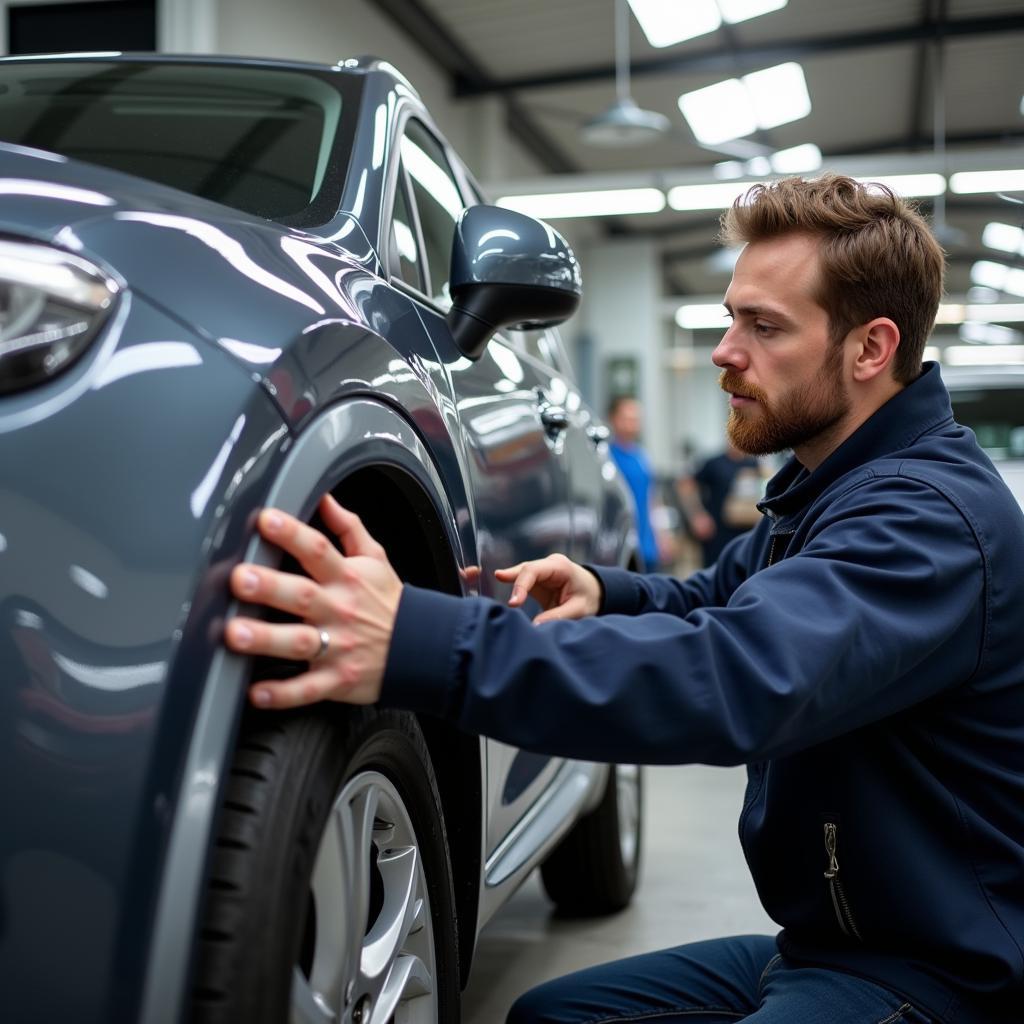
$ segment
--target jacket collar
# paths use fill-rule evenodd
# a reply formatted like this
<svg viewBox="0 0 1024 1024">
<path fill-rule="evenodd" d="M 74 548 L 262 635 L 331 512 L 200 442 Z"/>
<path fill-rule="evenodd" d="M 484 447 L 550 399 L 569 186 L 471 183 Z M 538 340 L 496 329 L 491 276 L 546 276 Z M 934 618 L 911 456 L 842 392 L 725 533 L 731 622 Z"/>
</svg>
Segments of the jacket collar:
<svg viewBox="0 0 1024 1024">
<path fill-rule="evenodd" d="M 803 509 L 837 479 L 870 461 L 899 451 L 927 431 L 953 417 L 949 397 L 936 362 L 927 362 L 920 376 L 885 403 L 812 472 L 808 472 L 793 456 L 767 484 L 765 499 L 757 505 L 760 510 L 776 520 Z"/>
</svg>

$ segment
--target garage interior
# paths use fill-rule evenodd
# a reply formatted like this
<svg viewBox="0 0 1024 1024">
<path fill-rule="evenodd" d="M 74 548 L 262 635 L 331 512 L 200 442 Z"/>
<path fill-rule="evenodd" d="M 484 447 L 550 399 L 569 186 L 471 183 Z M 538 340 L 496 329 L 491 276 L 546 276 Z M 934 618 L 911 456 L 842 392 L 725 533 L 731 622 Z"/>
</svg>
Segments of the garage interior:
<svg viewBox="0 0 1024 1024">
<path fill-rule="evenodd" d="M 776 0 L 763 15 L 719 23 L 694 37 L 654 46 L 627 0 L 180 0 L 88 0 L 47 3 L 0 1 L 0 52 L 19 54 L 66 50 L 156 51 L 293 58 L 330 64 L 367 53 L 386 59 L 411 81 L 488 196 L 551 221 L 571 242 L 583 267 L 584 303 L 560 332 L 586 399 L 601 412 L 614 394 L 635 393 L 645 409 L 644 443 L 660 476 L 679 475 L 686 455 L 696 459 L 719 451 L 728 410 L 709 357 L 724 323 L 720 304 L 733 261 L 715 242 L 719 212 L 751 182 L 784 173 L 838 172 L 885 182 L 919 200 L 948 256 L 947 292 L 928 354 L 944 365 L 1024 367 L 1024 7 L 1019 0 Z M 695 767 L 647 769 L 644 871 L 633 906 L 607 920 L 579 921 L 555 916 L 535 875 L 484 929 L 463 1008 L 467 1024 L 498 1022 L 518 993 L 538 981 L 596 962 L 715 935 L 776 930 L 758 904 L 735 834 L 744 770 Z M 804 113 L 730 137 L 700 142 L 680 106 L 680 96 L 779 66 L 797 67 L 808 97 Z M 572 192 L 592 201 L 568 218 Z"/>
</svg>

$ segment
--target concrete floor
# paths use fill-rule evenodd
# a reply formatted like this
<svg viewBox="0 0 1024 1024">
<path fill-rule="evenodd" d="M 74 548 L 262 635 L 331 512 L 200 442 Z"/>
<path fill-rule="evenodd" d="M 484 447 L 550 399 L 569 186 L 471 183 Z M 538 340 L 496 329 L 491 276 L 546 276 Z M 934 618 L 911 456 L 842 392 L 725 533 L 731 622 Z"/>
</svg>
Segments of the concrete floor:
<svg viewBox="0 0 1024 1024">
<path fill-rule="evenodd" d="M 487 926 L 479 940 L 470 983 L 464 995 L 464 1024 L 500 1024 L 516 996 L 534 984 L 591 964 L 703 938 L 742 933 L 774 933 L 778 930 L 760 907 L 740 849 L 736 829 L 745 782 L 745 770 L 688 766 L 645 769 L 645 845 L 641 881 L 633 903 L 626 911 L 605 920 L 577 922 L 555 919 L 536 872 Z"/>
</svg>

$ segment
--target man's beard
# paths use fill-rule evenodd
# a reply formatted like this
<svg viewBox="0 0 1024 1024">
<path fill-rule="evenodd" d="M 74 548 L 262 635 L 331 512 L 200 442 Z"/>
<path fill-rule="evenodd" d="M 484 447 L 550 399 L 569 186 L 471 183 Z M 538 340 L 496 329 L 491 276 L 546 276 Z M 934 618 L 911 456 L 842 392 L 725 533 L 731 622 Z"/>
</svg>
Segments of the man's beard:
<svg viewBox="0 0 1024 1024">
<path fill-rule="evenodd" d="M 816 439 L 836 425 L 849 411 L 850 403 L 842 385 L 841 368 L 842 346 L 836 346 L 827 355 L 819 378 L 784 394 L 773 405 L 761 389 L 744 382 L 740 374 L 724 369 L 719 378 L 719 385 L 727 392 L 757 400 L 757 407 L 732 408 L 727 422 L 727 435 L 738 449 L 752 455 L 764 455 L 798 447 Z"/>
</svg>

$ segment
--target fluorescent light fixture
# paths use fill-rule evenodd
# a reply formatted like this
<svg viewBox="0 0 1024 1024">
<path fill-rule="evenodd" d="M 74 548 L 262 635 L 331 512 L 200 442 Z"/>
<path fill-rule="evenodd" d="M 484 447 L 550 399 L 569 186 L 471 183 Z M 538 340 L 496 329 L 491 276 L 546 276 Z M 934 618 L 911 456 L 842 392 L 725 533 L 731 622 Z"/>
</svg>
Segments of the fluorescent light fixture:
<svg viewBox="0 0 1024 1024">
<path fill-rule="evenodd" d="M 734 79 L 730 79 L 681 95 L 678 99 L 678 105 L 698 142 L 704 145 L 713 146 L 748 135 L 760 128 L 767 129 L 803 118 L 811 112 L 811 104 L 802 68 L 798 63 L 788 62 Z"/>
<path fill-rule="evenodd" d="M 939 308 L 935 321 L 936 325 L 950 325 L 971 324 L 976 328 L 982 325 L 1004 323 L 1024 323 L 1024 303 L 992 303 L 980 304 L 942 303 Z M 729 323 L 724 306 L 720 303 L 683 303 L 675 311 L 674 318 L 677 325 L 684 329 L 725 329 Z"/>
<path fill-rule="evenodd" d="M 741 80 L 746 87 L 754 107 L 758 127 L 766 129 L 795 121 L 807 116 L 811 111 L 811 104 L 802 67 L 793 61 L 779 65 L 743 76 Z"/>
<path fill-rule="evenodd" d="M 746 88 L 739 79 L 729 79 L 719 83 L 681 95 L 678 99 L 678 105 L 698 142 L 705 145 L 713 146 L 754 132 L 758 126 L 752 101 Z"/>
<path fill-rule="evenodd" d="M 686 3 L 668 3 L 663 0 L 627 0 L 650 45 L 661 48 L 714 31 L 722 23 L 718 5 L 712 0 L 690 0 Z"/>
<path fill-rule="evenodd" d="M 722 16 L 727 23 L 733 24 L 754 18 L 780 9 L 786 6 L 788 0 L 716 0 Z"/>
<path fill-rule="evenodd" d="M 668 191 L 668 204 L 673 209 L 681 211 L 725 209 L 731 206 L 735 200 L 757 182 L 747 181 L 686 186 L 675 186 Z"/>
<path fill-rule="evenodd" d="M 737 160 L 728 160 L 715 163 L 712 169 L 715 177 L 723 180 L 736 179 L 744 177 L 746 170 L 743 161 Z"/>
<path fill-rule="evenodd" d="M 996 303 L 974 304 L 942 303 L 939 307 L 935 322 L 937 324 L 958 324 L 968 321 L 987 323 L 1005 323 L 1024 322 L 1024 303 Z"/>
<path fill-rule="evenodd" d="M 990 222 L 983 230 L 982 241 L 985 246 L 1010 253 L 1019 253 L 1024 252 L 1024 230 L 1014 226 L 997 222 Z"/>
<path fill-rule="evenodd" d="M 682 304 L 675 312 L 675 322 L 681 328 L 690 330 L 697 329 L 716 329 L 723 330 L 727 328 L 729 323 L 726 310 L 722 304 Z"/>
<path fill-rule="evenodd" d="M 745 167 L 747 174 L 753 177 L 763 177 L 771 174 L 772 170 L 772 164 L 768 158 L 764 156 L 756 156 L 747 161 Z"/>
<path fill-rule="evenodd" d="M 797 174 L 818 169 L 822 162 L 822 155 L 819 147 L 812 143 L 808 143 L 777 151 L 770 158 L 771 168 L 778 174 Z"/>
<path fill-rule="evenodd" d="M 999 300 L 1000 294 L 998 290 L 983 286 L 976 285 L 968 288 L 966 295 L 967 302 L 973 304 L 994 303 Z"/>
<path fill-rule="evenodd" d="M 991 345 L 982 347 L 972 346 L 948 346 L 943 353 L 943 362 L 954 366 L 983 365 L 1024 364 L 1024 345 Z"/>
<path fill-rule="evenodd" d="M 722 20 L 734 24 L 778 10 L 786 6 L 788 0 L 689 0 L 673 3 L 662 0 L 628 0 L 633 13 L 651 45 L 655 47 L 664 47 L 709 33 L 718 28 Z"/>
<path fill-rule="evenodd" d="M 922 356 L 923 361 L 940 361 L 940 349 L 936 346 L 926 346 L 923 351 Z"/>
<path fill-rule="evenodd" d="M 655 213 L 665 208 L 665 194 L 658 188 L 634 188 L 577 192 L 506 196 L 498 199 L 497 205 L 543 219 L 551 219 Z"/>
<path fill-rule="evenodd" d="M 994 289 L 1016 295 L 1024 296 L 1024 269 L 1010 267 L 1005 264 L 992 261 L 977 261 L 971 266 L 970 277 L 973 284 Z"/>
<path fill-rule="evenodd" d="M 928 197 L 941 195 L 946 192 L 947 184 L 943 175 L 936 173 L 921 173 L 923 174 L 886 175 L 858 178 L 857 180 L 864 184 L 883 184 L 899 195 L 917 197 Z"/>
<path fill-rule="evenodd" d="M 975 321 L 968 321 L 961 325 L 959 331 L 960 340 L 971 343 L 990 345 L 994 344 L 1009 345 L 1017 343 L 1022 339 L 1019 332 L 1005 326 Z"/>
<path fill-rule="evenodd" d="M 994 192 L 1008 192 L 1024 190 L 1024 169 L 1015 169 L 1011 170 L 983 171 L 971 171 L 954 173 L 950 180 L 950 186 L 953 193 L 964 194 Z"/>
</svg>

